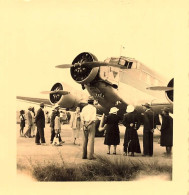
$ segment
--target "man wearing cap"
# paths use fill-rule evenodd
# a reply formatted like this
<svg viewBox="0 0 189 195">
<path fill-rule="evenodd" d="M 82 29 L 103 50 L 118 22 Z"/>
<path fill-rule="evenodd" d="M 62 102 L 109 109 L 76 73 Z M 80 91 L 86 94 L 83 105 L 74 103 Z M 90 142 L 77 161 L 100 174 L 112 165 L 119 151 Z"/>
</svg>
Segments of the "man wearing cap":
<svg viewBox="0 0 189 195">
<path fill-rule="evenodd" d="M 147 104 L 141 105 L 143 106 L 145 111 L 143 115 L 143 124 L 144 122 L 143 127 L 143 156 L 153 156 L 153 139 L 154 123 L 154 113 L 152 112 L 150 104 L 146 103 Z"/>
<path fill-rule="evenodd" d="M 94 159 L 94 155 L 93 157 L 94 151 L 94 145 L 95 129 L 96 111 L 96 109 L 93 104 L 94 104 L 94 99 L 91 95 L 88 100 L 88 105 L 85 106 L 82 111 L 81 115 L 81 119 L 83 126 L 83 136 L 82 153 L 82 157 L 83 159 L 87 159 L 87 143 L 89 146 L 89 152 L 88 159 L 90 160 Z"/>
<path fill-rule="evenodd" d="M 32 112 L 32 108 L 31 105 L 28 109 L 27 116 L 27 120 L 28 128 L 24 135 L 24 136 L 28 138 L 28 137 L 31 138 L 31 130 L 33 122 L 32 117 L 31 110 Z"/>
<path fill-rule="evenodd" d="M 164 107 L 162 110 L 162 123 L 160 131 L 161 131 L 160 144 L 160 145 L 164 147 L 165 145 L 166 149 L 166 153 L 168 156 L 171 155 L 171 152 L 173 144 L 173 119 L 169 114 L 169 109 L 168 107 Z"/>
<path fill-rule="evenodd" d="M 40 103 L 40 107 L 38 111 L 37 112 L 35 119 L 35 122 L 37 127 L 37 131 L 36 135 L 35 142 L 37 145 L 41 145 L 39 144 L 45 145 L 44 131 L 45 125 L 45 117 L 43 109 L 44 109 L 44 103 Z M 40 142 L 41 139 L 41 144 Z"/>
</svg>

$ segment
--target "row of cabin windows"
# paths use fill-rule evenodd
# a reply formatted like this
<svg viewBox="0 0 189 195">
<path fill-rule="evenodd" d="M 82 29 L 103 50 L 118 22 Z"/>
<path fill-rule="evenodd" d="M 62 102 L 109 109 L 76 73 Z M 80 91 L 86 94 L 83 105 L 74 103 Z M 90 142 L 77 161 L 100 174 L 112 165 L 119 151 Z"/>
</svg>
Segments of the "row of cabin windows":
<svg viewBox="0 0 189 195">
<path fill-rule="evenodd" d="M 159 85 L 159 80 L 158 80 L 155 78 L 151 76 L 147 73 L 145 73 L 141 68 L 140 70 L 141 63 L 136 61 L 130 61 L 122 57 L 118 58 L 109 58 L 104 61 L 108 63 L 120 64 L 118 65 L 126 66 L 126 69 L 139 69 L 140 71 L 139 79 L 142 81 L 143 81 L 152 86 L 155 86 Z M 110 71 L 111 73 L 111 69 L 110 67 Z"/>
</svg>

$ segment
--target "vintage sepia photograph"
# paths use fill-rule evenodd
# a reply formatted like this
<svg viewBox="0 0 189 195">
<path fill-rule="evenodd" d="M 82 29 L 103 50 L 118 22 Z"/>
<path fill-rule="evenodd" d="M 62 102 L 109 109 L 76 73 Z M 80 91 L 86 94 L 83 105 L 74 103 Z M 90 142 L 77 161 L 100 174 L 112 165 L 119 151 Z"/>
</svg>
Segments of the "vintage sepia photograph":
<svg viewBox="0 0 189 195">
<path fill-rule="evenodd" d="M 5 170 L 5 178 L 12 178 L 14 192 L 20 193 L 25 191 L 30 186 L 43 183 L 46 188 L 47 193 L 60 193 L 62 189 L 67 193 L 74 194 L 81 190 L 89 193 L 93 187 L 92 193 L 103 193 L 115 194 L 113 187 L 118 190 L 117 195 L 123 190 L 129 194 L 151 192 L 152 194 L 181 192 L 187 194 L 189 176 L 188 163 L 188 117 L 188 66 L 186 62 L 188 40 L 187 35 L 189 25 L 188 18 L 187 1 L 140 0 L 104 0 L 100 1 L 94 0 L 16 0 L 2 2 L 1 14 L 2 22 L 2 35 L 0 40 L 3 46 L 1 52 L 3 65 L 1 71 L 1 84 L 3 88 L 4 98 L 1 102 L 5 126 L 4 131 L 8 132 L 11 140 L 3 153 L 9 160 L 3 163 L 11 168 L 9 177 Z M 12 188 L 3 187 L 2 192 L 11 193 Z M 40 188 L 35 188 L 33 194 Z"/>
</svg>

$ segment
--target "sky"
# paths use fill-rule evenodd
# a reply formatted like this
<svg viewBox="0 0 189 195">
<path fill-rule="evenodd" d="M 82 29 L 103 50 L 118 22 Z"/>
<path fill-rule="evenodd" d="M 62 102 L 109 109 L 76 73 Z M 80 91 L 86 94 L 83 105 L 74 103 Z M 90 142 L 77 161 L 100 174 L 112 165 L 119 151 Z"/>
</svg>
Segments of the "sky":
<svg viewBox="0 0 189 195">
<path fill-rule="evenodd" d="M 78 54 L 85 51 L 90 52 L 97 56 L 98 60 L 102 61 L 111 56 L 117 57 L 121 55 L 135 58 L 165 76 L 170 80 L 174 75 L 175 59 L 174 59 L 176 47 L 177 33 L 181 31 L 185 21 L 178 26 L 176 13 L 178 9 L 182 13 L 185 4 L 175 3 L 170 3 L 170 1 L 156 0 L 144 0 L 140 1 L 130 0 L 122 0 L 118 1 L 112 0 L 108 1 L 80 0 L 82 1 L 66 0 L 55 0 L 51 1 L 39 0 L 17 0 L 13 1 L 4 1 L 4 6 L 0 13 L 2 19 L 1 24 L 2 25 L 0 43 L 4 46 L 0 55 L 3 66 L 4 75 L 8 75 L 9 79 L 4 80 L 10 85 L 15 95 L 38 97 L 47 97 L 40 94 L 41 91 L 50 89 L 55 82 L 66 82 L 74 87 L 79 87 L 71 78 L 69 69 L 65 70 L 55 68 L 55 65 L 67 63 L 71 63 Z M 121 50 L 121 45 L 126 48 Z"/>
</svg>

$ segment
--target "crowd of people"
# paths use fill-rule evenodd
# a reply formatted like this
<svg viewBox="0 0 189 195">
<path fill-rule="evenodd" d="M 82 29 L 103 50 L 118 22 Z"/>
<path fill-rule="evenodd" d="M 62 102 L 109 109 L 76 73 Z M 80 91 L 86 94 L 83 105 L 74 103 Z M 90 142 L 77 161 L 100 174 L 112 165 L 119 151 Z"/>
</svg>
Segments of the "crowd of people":
<svg viewBox="0 0 189 195">
<path fill-rule="evenodd" d="M 154 131 L 156 127 L 154 119 L 154 113 L 150 105 L 147 103 L 143 105 L 145 111 L 141 114 L 142 120 L 138 113 L 132 105 L 128 105 L 125 113 L 122 120 L 117 114 L 119 110 L 117 107 L 112 107 L 109 113 L 104 120 L 104 126 L 100 130 L 105 130 L 105 134 L 104 145 L 107 145 L 107 154 L 110 155 L 111 153 L 111 146 L 113 146 L 113 155 L 116 155 L 116 149 L 120 142 L 120 137 L 119 124 L 122 123 L 126 128 L 124 136 L 123 151 L 123 155 L 127 156 L 128 155 L 135 156 L 135 153 L 142 153 L 141 151 L 140 144 L 137 131 L 143 123 L 143 152 L 142 156 L 153 156 L 153 137 Z M 91 95 L 88 100 L 88 104 L 82 108 L 82 112 L 78 106 L 75 112 L 69 113 L 68 118 L 69 123 L 72 130 L 73 144 L 76 145 L 80 145 L 82 141 L 82 158 L 91 160 L 95 159 L 94 152 L 94 146 L 96 126 L 95 122 L 97 118 L 97 111 L 94 105 L 94 99 Z M 35 113 L 34 107 L 29 107 L 25 119 L 25 114 L 24 110 L 20 110 L 20 136 L 31 137 L 35 137 L 35 145 L 46 145 L 44 133 L 45 124 L 44 103 L 41 103 L 39 108 L 36 114 Z M 173 120 L 169 113 L 169 108 L 164 107 L 161 114 L 159 119 L 161 124 L 161 129 L 160 144 L 162 147 L 166 147 L 166 155 L 170 156 L 173 144 Z M 52 111 L 50 118 L 51 135 L 50 140 L 50 144 L 58 146 L 61 146 L 64 142 L 61 137 L 61 111 L 59 110 L 59 106 L 55 105 Z M 24 134 L 25 121 L 27 118 L 27 130 Z M 80 134 L 82 134 L 82 140 L 80 140 Z M 35 125 L 37 129 L 35 134 Z"/>
</svg>

